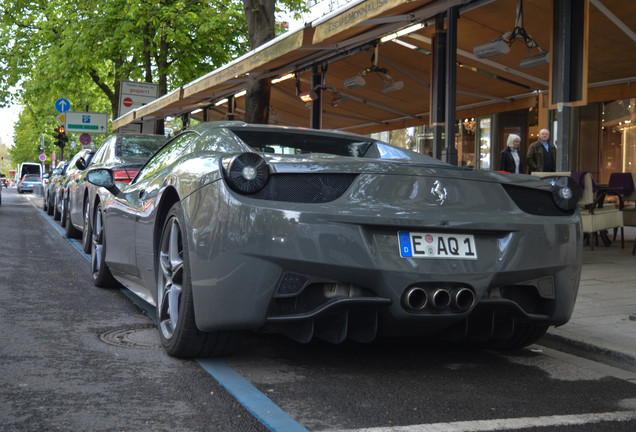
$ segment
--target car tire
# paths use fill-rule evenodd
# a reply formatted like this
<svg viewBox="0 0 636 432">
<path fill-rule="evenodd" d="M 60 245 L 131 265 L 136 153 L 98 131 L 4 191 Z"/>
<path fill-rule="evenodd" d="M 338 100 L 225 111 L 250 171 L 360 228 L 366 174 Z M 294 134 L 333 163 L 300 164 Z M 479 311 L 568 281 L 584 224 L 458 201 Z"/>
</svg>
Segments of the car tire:
<svg viewBox="0 0 636 432">
<path fill-rule="evenodd" d="M 49 215 L 53 215 L 54 213 L 54 205 L 53 201 L 50 197 L 50 194 L 48 194 L 47 197 L 47 214 Z"/>
<path fill-rule="evenodd" d="M 57 221 L 60 220 L 61 220 L 61 213 L 58 209 L 57 200 L 57 193 L 54 197 L 53 212 L 53 219 Z"/>
<path fill-rule="evenodd" d="M 66 224 L 65 229 L 66 227 L 65 233 L 67 238 L 80 238 L 81 232 L 77 229 L 76 229 L 71 221 L 70 210 L 70 204 L 69 200 L 64 200 L 65 209 L 64 213 L 66 216 Z"/>
<path fill-rule="evenodd" d="M 43 211 L 47 212 L 48 208 L 48 200 L 46 194 L 43 198 Z"/>
<path fill-rule="evenodd" d="M 66 200 L 63 198 L 60 206 L 61 210 L 60 224 L 62 228 L 66 227 L 68 217 L 67 213 Z"/>
<path fill-rule="evenodd" d="M 242 338 L 242 332 L 227 330 L 205 333 L 196 328 L 187 243 L 183 231 L 185 226 L 183 212 L 180 202 L 172 206 L 166 218 L 160 235 L 159 248 L 156 255 L 157 265 L 157 319 L 161 342 L 167 353 L 172 356 L 186 358 L 230 355 L 238 346 Z"/>
<path fill-rule="evenodd" d="M 105 241 L 105 234 L 103 222 L 103 212 L 100 204 L 98 203 L 94 214 L 93 223 L 93 228 L 91 238 L 91 267 L 94 285 L 101 288 L 112 288 L 118 286 L 105 261 L 106 244 Z"/>
<path fill-rule="evenodd" d="M 87 199 L 84 205 L 84 210 L 83 214 L 84 218 L 83 222 L 82 239 L 82 247 L 85 253 L 91 253 L 92 247 L 92 227 L 90 213 L 90 201 Z"/>
</svg>

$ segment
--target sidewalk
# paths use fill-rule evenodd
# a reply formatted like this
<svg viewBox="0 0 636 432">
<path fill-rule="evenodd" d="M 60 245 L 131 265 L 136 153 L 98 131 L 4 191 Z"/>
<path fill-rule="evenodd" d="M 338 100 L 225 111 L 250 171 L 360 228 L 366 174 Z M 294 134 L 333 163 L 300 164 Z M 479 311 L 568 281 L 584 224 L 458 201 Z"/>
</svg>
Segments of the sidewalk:
<svg viewBox="0 0 636 432">
<path fill-rule="evenodd" d="M 582 272 L 578 296 L 571 320 L 566 324 L 557 328 L 551 328 L 548 333 L 538 344 L 564 344 L 587 351 L 621 362 L 636 366 L 636 256 L 631 254 L 636 234 L 636 227 L 625 227 L 625 249 L 620 248 L 620 231 L 616 240 L 609 247 L 595 246 L 593 251 L 585 245 Z"/>
</svg>

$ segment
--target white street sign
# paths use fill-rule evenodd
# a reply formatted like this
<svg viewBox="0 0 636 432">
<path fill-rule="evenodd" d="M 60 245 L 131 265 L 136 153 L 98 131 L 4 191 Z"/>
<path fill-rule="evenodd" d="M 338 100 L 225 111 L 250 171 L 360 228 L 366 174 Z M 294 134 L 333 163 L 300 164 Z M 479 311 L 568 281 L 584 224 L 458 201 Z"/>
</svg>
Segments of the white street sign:
<svg viewBox="0 0 636 432">
<path fill-rule="evenodd" d="M 104 134 L 108 132 L 108 113 L 82 112 L 66 112 L 65 127 L 66 132 L 97 134 Z"/>
<path fill-rule="evenodd" d="M 119 104 L 119 117 L 120 117 L 133 110 L 149 103 L 157 99 L 158 93 L 158 85 L 150 83 L 141 83 L 129 81 L 121 81 Z"/>
</svg>

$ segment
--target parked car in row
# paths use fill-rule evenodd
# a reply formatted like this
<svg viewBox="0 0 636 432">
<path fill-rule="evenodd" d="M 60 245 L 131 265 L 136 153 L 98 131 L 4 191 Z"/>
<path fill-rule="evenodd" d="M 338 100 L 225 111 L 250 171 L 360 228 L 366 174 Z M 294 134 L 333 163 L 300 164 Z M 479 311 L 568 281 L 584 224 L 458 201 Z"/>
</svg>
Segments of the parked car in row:
<svg viewBox="0 0 636 432">
<path fill-rule="evenodd" d="M 61 226 L 66 227 L 68 216 L 68 210 L 66 201 L 67 197 L 67 189 L 72 182 L 81 170 L 77 166 L 77 162 L 81 160 L 83 165 L 88 165 L 96 151 L 89 149 L 82 149 L 70 160 L 59 180 L 58 184 L 54 191 L 54 220 L 60 220 Z"/>
<path fill-rule="evenodd" d="M 80 158 L 75 163 L 78 170 L 77 174 L 70 179 L 65 189 L 65 201 L 67 210 L 66 233 L 67 237 L 82 237 L 82 245 L 85 252 L 89 253 L 91 249 L 92 231 L 91 218 L 97 193 L 97 187 L 88 183 L 85 174 L 85 170 L 88 166 L 98 168 L 109 168 L 113 170 L 114 181 L 128 183 L 134 178 L 141 167 L 168 139 L 162 135 L 138 134 L 111 134 L 101 145 L 90 161 Z"/>
<path fill-rule="evenodd" d="M 20 180 L 17 185 L 17 191 L 21 194 L 25 192 L 33 192 L 38 185 L 42 185 L 42 180 L 40 176 L 38 175 L 25 174 Z"/>
<path fill-rule="evenodd" d="M 96 286 L 114 286 L 116 280 L 155 306 L 160 340 L 169 355 L 187 357 L 231 354 L 246 330 L 283 333 L 302 343 L 316 337 L 335 343 L 349 339 L 368 343 L 378 335 L 436 335 L 475 341 L 489 347 L 514 348 L 529 345 L 543 336 L 550 325 L 562 325 L 571 318 L 582 266 L 582 235 L 577 186 L 570 176 L 547 179 L 451 166 L 436 159 L 359 135 L 329 131 L 227 122 L 198 124 L 176 136 L 149 159 L 131 183 L 116 182 L 114 168 L 91 168 L 85 173 L 92 184 L 100 187 L 91 217 L 94 232 L 91 257 L 93 276 Z"/>
<path fill-rule="evenodd" d="M 68 161 L 60 161 L 50 174 L 47 185 L 44 187 L 43 202 L 43 209 L 46 213 L 53 216 L 55 204 L 55 192 L 61 180 L 68 165 Z"/>
</svg>

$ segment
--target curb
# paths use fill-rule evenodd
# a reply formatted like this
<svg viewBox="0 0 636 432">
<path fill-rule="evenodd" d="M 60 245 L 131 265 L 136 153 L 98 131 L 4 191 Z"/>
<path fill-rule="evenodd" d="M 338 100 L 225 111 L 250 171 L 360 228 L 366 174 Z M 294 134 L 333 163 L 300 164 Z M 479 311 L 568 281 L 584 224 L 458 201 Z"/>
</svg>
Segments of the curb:
<svg viewBox="0 0 636 432">
<path fill-rule="evenodd" d="M 583 341 L 549 333 L 546 333 L 540 340 L 536 342 L 537 344 L 592 360 L 613 365 L 619 367 L 627 368 L 636 371 L 636 358 L 634 355 L 600 346 L 588 343 Z"/>
</svg>

